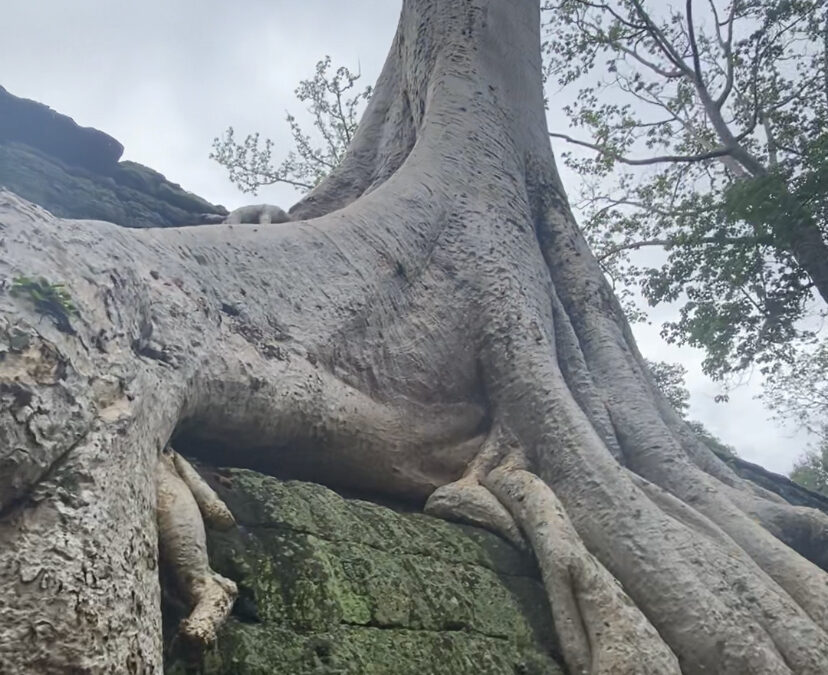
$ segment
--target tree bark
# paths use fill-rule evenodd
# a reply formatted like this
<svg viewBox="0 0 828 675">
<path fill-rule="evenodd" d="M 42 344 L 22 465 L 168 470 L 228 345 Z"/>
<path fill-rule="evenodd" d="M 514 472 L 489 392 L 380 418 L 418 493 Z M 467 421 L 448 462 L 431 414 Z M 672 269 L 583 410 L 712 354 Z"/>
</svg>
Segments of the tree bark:
<svg viewBox="0 0 828 675">
<path fill-rule="evenodd" d="M 682 673 L 822 673 L 828 660 L 828 577 L 798 552 L 825 550 L 828 521 L 823 513 L 790 505 L 742 480 L 694 438 L 654 388 L 618 304 L 573 219 L 550 150 L 542 95 L 538 3 L 530 0 L 405 0 L 397 34 L 368 108 L 341 167 L 289 212 L 295 223 L 133 231 L 93 221 L 62 221 L 8 193 L 0 193 L 0 280 L 27 278 L 63 284 L 78 313 L 22 290 L 0 294 L 0 668 L 14 673 L 161 672 L 161 658 L 155 476 L 160 454 L 170 440 L 184 454 L 418 501 L 458 480 L 492 486 L 500 497 L 499 524 L 510 511 L 539 556 L 556 616 L 573 619 L 565 604 L 580 598 L 582 627 L 560 626 L 565 657 L 574 673 L 661 673 L 676 660 Z M 619 626 L 605 632 L 598 623 L 605 612 L 635 617 L 627 632 L 642 644 L 639 663 L 631 665 Z M 560 508 L 557 526 L 579 571 L 567 577 L 543 513 Z M 511 484 L 501 473 L 518 451 L 524 464 Z M 600 597 L 611 599 L 612 608 L 594 606 Z"/>
</svg>

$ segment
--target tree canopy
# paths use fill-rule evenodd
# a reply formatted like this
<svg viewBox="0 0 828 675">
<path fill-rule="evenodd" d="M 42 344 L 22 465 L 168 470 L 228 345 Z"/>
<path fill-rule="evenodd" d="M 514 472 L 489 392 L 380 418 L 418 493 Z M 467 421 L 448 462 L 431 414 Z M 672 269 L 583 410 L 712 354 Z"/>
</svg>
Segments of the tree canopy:
<svg viewBox="0 0 828 675">
<path fill-rule="evenodd" d="M 793 480 L 807 488 L 828 497 L 828 433 L 824 432 L 823 438 L 818 448 L 807 452 L 796 462 L 790 475 Z"/>
<path fill-rule="evenodd" d="M 565 111 L 573 128 L 583 135 L 551 134 L 570 145 L 562 156 L 584 181 L 576 203 L 584 215 L 581 223 L 606 273 L 623 287 L 638 286 L 647 303 L 678 302 L 681 315 L 662 329 L 668 340 L 705 349 L 704 371 L 719 379 L 757 364 L 764 373 L 794 360 L 798 346 L 813 340 L 828 299 L 828 200 L 826 196 L 828 169 L 828 10 L 820 0 L 713 0 L 664 4 L 632 0 L 563 0 L 543 3 L 549 37 L 545 44 L 549 79 L 570 95 Z M 635 254 L 655 247 L 663 254 Z"/>
</svg>

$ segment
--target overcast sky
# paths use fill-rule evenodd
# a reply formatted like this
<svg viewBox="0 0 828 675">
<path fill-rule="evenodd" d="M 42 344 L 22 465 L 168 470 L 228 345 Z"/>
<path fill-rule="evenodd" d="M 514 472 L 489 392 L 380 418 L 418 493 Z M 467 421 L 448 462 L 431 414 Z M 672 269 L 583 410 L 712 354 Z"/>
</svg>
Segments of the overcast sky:
<svg viewBox="0 0 828 675">
<path fill-rule="evenodd" d="M 288 208 L 297 198 L 291 189 L 278 187 L 263 191 L 257 199 L 243 194 L 229 183 L 222 168 L 207 158 L 213 138 L 232 124 L 239 136 L 257 130 L 275 140 L 277 152 L 290 149 L 285 111 L 301 112 L 293 93 L 298 81 L 311 75 L 316 61 L 330 53 L 334 63 L 361 70 L 366 85 L 378 75 L 394 32 L 401 0 L 304 0 L 300 3 L 283 0 L 144 0 L 124 3 L 111 0 L 2 0 L 3 39 L 0 43 L 0 84 L 14 94 L 42 102 L 86 126 L 98 127 L 125 145 L 124 158 L 146 164 L 199 196 L 231 208 L 262 200 Z M 785 473 L 805 446 L 806 438 L 778 425 L 754 397 L 759 390 L 758 376 L 731 393 L 729 404 L 714 403 L 718 388 L 700 373 L 701 353 L 664 344 L 657 325 L 634 327 L 642 350 L 649 359 L 682 362 L 688 369 L 688 385 L 691 391 L 691 415 L 737 449 L 741 457 Z M 555 111 L 556 99 L 551 96 L 550 128 L 565 131 L 564 118 Z M 657 323 L 672 318 L 669 307 L 653 315 Z"/>
</svg>

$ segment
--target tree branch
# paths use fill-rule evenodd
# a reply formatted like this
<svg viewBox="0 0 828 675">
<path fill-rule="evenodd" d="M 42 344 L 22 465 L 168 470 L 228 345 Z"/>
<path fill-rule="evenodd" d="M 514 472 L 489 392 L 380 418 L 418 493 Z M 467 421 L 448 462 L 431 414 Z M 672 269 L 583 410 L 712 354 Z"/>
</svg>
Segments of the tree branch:
<svg viewBox="0 0 828 675">
<path fill-rule="evenodd" d="M 733 30 L 734 19 L 738 3 L 738 0 L 732 0 L 731 9 L 727 20 L 728 32 L 728 36 L 726 40 L 722 40 L 721 33 L 718 21 L 718 14 L 716 13 L 714 0 L 710 0 L 710 3 L 713 8 L 716 19 L 716 30 L 726 63 L 726 80 L 722 91 L 715 102 L 716 106 L 721 109 L 732 91 L 734 85 L 735 71 L 734 55 L 732 50 Z"/>
<path fill-rule="evenodd" d="M 825 13 L 825 25 L 823 37 L 823 78 L 824 94 L 826 98 L 826 104 L 828 104 L 828 7 Z"/>
<path fill-rule="evenodd" d="M 641 56 L 635 49 L 631 49 L 624 46 L 619 42 L 610 42 L 609 44 L 620 51 L 632 57 L 640 63 L 650 69 L 657 74 L 667 79 L 674 79 L 682 76 L 683 74 L 679 69 L 667 70 Z"/>
<path fill-rule="evenodd" d="M 692 216 L 697 216 L 701 214 L 714 211 L 716 207 L 708 206 L 696 209 L 677 208 L 672 206 L 666 207 L 655 204 L 649 204 L 631 199 L 613 199 L 605 195 L 601 195 L 582 200 L 579 204 L 579 208 L 583 205 L 591 204 L 596 205 L 602 201 L 607 203 L 602 206 L 594 213 L 593 217 L 598 217 L 618 206 L 630 206 L 663 217 L 672 218 L 683 215 Z M 670 203 L 675 203 L 675 194 Z"/>
<path fill-rule="evenodd" d="M 728 35 L 727 40 L 728 50 L 732 50 L 735 18 L 739 4 L 739 0 L 732 0 L 730 12 L 727 21 Z"/>
<path fill-rule="evenodd" d="M 709 236 L 683 241 L 667 238 L 657 238 L 615 245 L 595 256 L 599 263 L 626 250 L 637 250 L 647 247 L 662 247 L 668 250 L 678 246 L 693 246 L 714 244 L 723 245 L 750 245 L 771 244 L 770 238 L 750 236 L 738 237 L 729 237 Z"/>
<path fill-rule="evenodd" d="M 722 157 L 731 154 L 731 148 L 721 147 L 707 152 L 694 155 L 667 155 L 641 159 L 631 159 L 605 149 L 598 145 L 584 141 L 575 139 L 564 134 L 549 132 L 550 137 L 562 139 L 570 143 L 594 150 L 623 164 L 634 166 L 639 166 L 663 163 L 693 163 Z"/>
<path fill-rule="evenodd" d="M 263 183 L 261 185 L 279 183 L 284 183 L 299 188 L 307 190 L 313 189 L 314 185 L 286 178 L 285 177 L 262 174 L 263 177 L 267 177 L 270 182 L 268 183 Z"/>
<path fill-rule="evenodd" d="M 717 41 L 720 47 L 724 48 L 724 40 L 722 36 L 721 28 L 723 24 L 720 20 L 718 10 L 715 3 L 715 0 L 708 0 L 708 4 L 710 8 L 714 18 L 714 25 L 716 33 Z"/>
<path fill-rule="evenodd" d="M 345 150 L 350 144 L 351 140 L 351 136 L 349 128 L 349 121 L 343 109 L 342 102 L 342 95 L 347 91 L 353 87 L 354 80 L 349 79 L 349 84 L 343 87 L 337 85 L 335 94 L 337 107 L 337 116 L 342 124 L 342 128 L 345 141 Z"/>
<path fill-rule="evenodd" d="M 644 9 L 640 0 L 630 0 L 639 17 L 644 23 L 655 40 L 656 44 L 659 48 L 673 65 L 687 75 L 692 75 L 692 71 L 686 65 L 672 43 L 667 38 L 650 17 Z"/>
<path fill-rule="evenodd" d="M 632 57 L 640 63 L 657 74 L 667 79 L 673 79 L 684 75 L 679 69 L 669 70 L 649 60 L 640 54 L 635 48 L 629 48 L 624 45 L 622 40 L 613 39 L 603 31 L 601 27 L 591 22 L 582 19 L 577 23 L 584 33 L 586 33 L 585 27 L 591 29 L 592 33 L 587 33 L 590 39 L 600 44 L 605 44 L 615 49 Z M 646 27 L 641 27 L 636 30 L 649 32 Z M 615 17 L 619 16 L 614 12 L 606 7 Z M 631 36 L 625 36 L 623 39 L 629 40 Z M 639 39 L 635 44 L 639 43 L 643 40 Z M 598 7 L 595 4 L 589 6 Z"/>
<path fill-rule="evenodd" d="M 760 119 L 765 131 L 767 143 L 767 149 L 769 165 L 772 167 L 778 166 L 778 145 L 771 126 L 771 123 L 764 111 L 760 111 Z"/>
<path fill-rule="evenodd" d="M 704 86 L 701 68 L 701 65 L 693 18 L 692 0 L 686 0 L 686 14 L 690 47 L 694 73 L 697 86 Z"/>
<path fill-rule="evenodd" d="M 609 12 L 619 23 L 635 30 L 649 30 L 649 26 L 646 24 L 637 24 L 624 17 L 614 10 L 610 5 L 603 3 L 596 3 L 585 0 L 579 0 L 579 3 L 584 6 Z"/>
</svg>

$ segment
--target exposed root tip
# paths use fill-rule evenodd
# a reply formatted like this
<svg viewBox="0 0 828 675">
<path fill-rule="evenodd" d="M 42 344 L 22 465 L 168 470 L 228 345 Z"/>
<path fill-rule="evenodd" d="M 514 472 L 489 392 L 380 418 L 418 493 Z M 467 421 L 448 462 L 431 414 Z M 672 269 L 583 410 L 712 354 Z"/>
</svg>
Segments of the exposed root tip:
<svg viewBox="0 0 828 675">
<path fill-rule="evenodd" d="M 427 501 L 424 510 L 428 514 L 445 519 L 464 523 L 488 529 L 502 536 L 520 549 L 526 549 L 526 543 L 512 516 L 488 489 L 467 478 L 442 486 L 434 491 Z"/>
<path fill-rule="evenodd" d="M 228 616 L 237 595 L 237 588 L 234 582 L 214 572 L 209 565 L 202 513 L 220 514 L 223 523 L 232 516 L 217 496 L 196 473 L 192 466 L 175 453 L 164 452 L 159 459 L 156 473 L 158 497 L 157 512 L 159 546 L 162 563 L 168 568 L 178 587 L 193 608 L 189 617 L 182 621 L 179 632 L 186 642 L 196 649 L 204 648 L 215 640 L 218 628 Z M 225 516 L 220 510 L 198 509 L 204 503 L 220 504 L 227 511 Z"/>
<path fill-rule="evenodd" d="M 179 634 L 190 644 L 197 648 L 202 650 L 215 641 L 218 629 L 228 617 L 238 593 L 236 584 L 232 581 L 215 573 L 211 575 L 198 584 L 200 588 L 197 603 L 189 616 L 180 623 Z"/>
<path fill-rule="evenodd" d="M 178 453 L 173 451 L 172 456 L 178 474 L 187 485 L 196 501 L 206 523 L 212 527 L 221 530 L 226 530 L 235 526 L 236 522 L 230 510 L 217 494 L 204 480 L 187 460 Z"/>
</svg>

